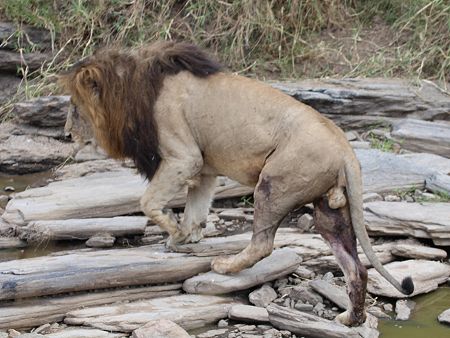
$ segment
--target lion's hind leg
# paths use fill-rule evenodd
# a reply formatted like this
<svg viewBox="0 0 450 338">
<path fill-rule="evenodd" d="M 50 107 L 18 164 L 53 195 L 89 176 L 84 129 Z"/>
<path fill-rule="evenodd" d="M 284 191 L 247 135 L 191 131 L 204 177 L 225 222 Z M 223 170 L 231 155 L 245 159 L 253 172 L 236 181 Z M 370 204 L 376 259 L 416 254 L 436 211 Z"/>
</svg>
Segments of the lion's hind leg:
<svg viewBox="0 0 450 338">
<path fill-rule="evenodd" d="M 336 202 L 336 199 L 329 200 L 326 195 L 314 201 L 314 215 L 316 228 L 329 245 L 335 256 L 338 264 L 342 270 L 346 280 L 348 293 L 350 301 L 346 311 L 338 315 L 336 319 L 343 324 L 350 326 L 360 325 L 365 321 L 366 315 L 364 307 L 367 282 L 367 271 L 360 261 L 357 252 L 356 239 L 351 222 L 350 217 L 348 204 L 336 208 L 332 208 L 341 204 Z M 341 200 L 340 192 L 331 191 L 328 196 L 333 195 L 337 196 Z"/>
</svg>

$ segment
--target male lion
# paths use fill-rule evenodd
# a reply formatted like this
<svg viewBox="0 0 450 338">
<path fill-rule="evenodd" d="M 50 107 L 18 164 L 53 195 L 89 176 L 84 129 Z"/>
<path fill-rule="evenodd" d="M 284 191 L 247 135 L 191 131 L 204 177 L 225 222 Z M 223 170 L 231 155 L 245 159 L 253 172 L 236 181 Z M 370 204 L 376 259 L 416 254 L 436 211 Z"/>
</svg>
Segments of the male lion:
<svg viewBox="0 0 450 338">
<path fill-rule="evenodd" d="M 356 247 L 356 237 L 372 265 L 397 289 L 407 295 L 413 292 L 414 286 L 409 276 L 400 284 L 382 266 L 372 250 L 364 224 L 362 206 L 362 184 L 359 163 L 343 132 L 329 120 L 310 107 L 260 82 L 220 71 L 220 66 L 195 46 L 186 43 L 160 42 L 139 49 L 131 50 L 103 50 L 81 61 L 60 77 L 61 84 L 72 97 L 73 104 L 79 108 L 83 118 L 90 123 L 98 143 L 114 158 L 132 158 L 138 170 L 152 181 L 141 200 L 141 206 L 145 214 L 169 233 L 168 246 L 176 249 L 177 244 L 201 240 L 201 224 L 206 220 L 217 175 L 225 175 L 245 185 L 255 186 L 254 198 L 255 208 L 253 235 L 250 244 L 236 256 L 215 258 L 211 265 L 214 271 L 221 273 L 234 273 L 251 266 L 272 252 L 275 233 L 281 221 L 294 208 L 313 201 L 315 208 L 316 227 L 330 246 L 346 278 L 350 300 L 348 310 L 337 317 L 345 325 L 358 325 L 365 321 L 364 303 L 368 273 L 358 258 Z M 181 224 L 162 211 L 166 204 L 187 185 L 188 191 L 184 218 Z"/>
</svg>

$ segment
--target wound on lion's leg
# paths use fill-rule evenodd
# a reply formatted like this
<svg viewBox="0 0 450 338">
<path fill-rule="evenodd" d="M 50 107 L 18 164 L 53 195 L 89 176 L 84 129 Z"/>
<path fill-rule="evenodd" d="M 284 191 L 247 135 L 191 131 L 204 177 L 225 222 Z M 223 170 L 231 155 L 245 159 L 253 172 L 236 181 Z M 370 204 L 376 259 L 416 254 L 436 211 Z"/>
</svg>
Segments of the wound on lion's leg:
<svg viewBox="0 0 450 338">
<path fill-rule="evenodd" d="M 367 281 L 367 271 L 358 258 L 356 243 L 356 239 L 350 219 L 348 205 L 338 209 L 331 209 L 328 203 L 328 199 L 324 197 L 314 202 L 314 212 L 316 228 L 327 242 L 336 258 L 338 264 L 342 270 L 346 279 L 349 302 L 347 310 L 336 317 L 336 320 L 347 326 L 356 326 L 361 324 L 366 320 L 366 315 L 364 306 L 365 300 Z"/>
</svg>

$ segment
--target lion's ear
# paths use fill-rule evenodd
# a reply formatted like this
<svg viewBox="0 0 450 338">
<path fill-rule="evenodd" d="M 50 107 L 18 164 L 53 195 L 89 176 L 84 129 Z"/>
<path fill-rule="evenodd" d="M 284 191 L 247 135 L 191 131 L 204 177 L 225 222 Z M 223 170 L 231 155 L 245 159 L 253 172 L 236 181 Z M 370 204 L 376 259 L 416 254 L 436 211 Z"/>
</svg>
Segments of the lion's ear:
<svg viewBox="0 0 450 338">
<path fill-rule="evenodd" d="M 80 89 L 89 93 L 93 97 L 99 97 L 101 90 L 101 70 L 97 67 L 93 65 L 89 65 L 80 69 L 77 74 L 75 78 L 76 86 Z"/>
</svg>

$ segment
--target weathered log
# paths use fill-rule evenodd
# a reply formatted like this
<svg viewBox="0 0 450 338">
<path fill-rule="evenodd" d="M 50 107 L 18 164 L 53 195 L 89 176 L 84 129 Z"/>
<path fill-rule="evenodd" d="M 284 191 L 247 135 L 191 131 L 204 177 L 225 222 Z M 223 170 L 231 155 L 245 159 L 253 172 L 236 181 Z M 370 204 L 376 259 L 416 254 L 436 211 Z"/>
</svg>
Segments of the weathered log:
<svg viewBox="0 0 450 338">
<path fill-rule="evenodd" d="M 90 306 L 98 306 L 120 302 L 171 296 L 179 294 L 181 290 L 181 284 L 170 284 L 162 286 L 154 286 L 134 288 L 125 288 L 118 290 L 99 292 L 92 292 L 74 295 L 42 298 L 26 300 L 16 303 L 0 303 L 0 329 L 20 329 L 33 327 L 45 324 L 51 322 L 57 322 L 62 321 L 67 312 Z"/>
<path fill-rule="evenodd" d="M 270 322 L 277 328 L 289 331 L 298 335 L 319 338 L 347 338 L 378 337 L 378 331 L 376 331 L 377 320 L 372 316 L 370 316 L 364 325 L 356 328 L 351 328 L 336 322 L 324 319 L 315 315 L 280 306 L 271 303 L 267 308 Z"/>
<path fill-rule="evenodd" d="M 388 263 L 385 267 L 396 280 L 402 280 L 406 277 L 411 277 L 414 283 L 414 292 L 409 296 L 405 296 L 396 289 L 388 282 L 373 268 L 368 271 L 368 291 L 373 294 L 383 296 L 394 298 L 401 298 L 412 297 L 416 295 L 432 291 L 438 288 L 438 285 L 447 281 L 450 275 L 450 266 L 444 263 L 426 260 L 409 260 L 405 261 Z"/>
<path fill-rule="evenodd" d="M 391 135 L 395 140 L 401 144 L 402 148 L 417 152 L 434 153 L 445 157 L 450 158 L 450 122 L 441 121 L 439 122 L 430 122 L 412 119 L 405 119 L 394 123 Z"/>
<path fill-rule="evenodd" d="M 43 64 L 51 58 L 51 54 L 47 53 L 34 52 L 32 53 L 25 53 L 22 55 L 19 53 L 2 49 L 0 49 L 0 70 L 7 72 L 16 73 L 18 68 L 23 67 L 27 67 L 31 70 L 35 70 L 40 68 Z"/>
<path fill-rule="evenodd" d="M 387 202 L 374 202 L 366 203 L 364 207 L 364 216 L 368 231 L 373 234 L 378 235 L 396 235 L 403 236 L 408 235 L 419 238 L 428 238 L 432 239 L 435 245 L 446 246 L 450 245 L 450 203 L 421 203 Z"/>
<path fill-rule="evenodd" d="M 179 325 L 185 330 L 189 330 L 203 327 L 209 324 L 216 323 L 219 319 L 227 318 L 228 312 L 231 306 L 242 303 L 241 301 L 232 297 L 227 297 L 196 295 L 180 295 L 177 296 L 140 301 L 122 304 L 90 308 L 69 312 L 65 318 L 65 323 L 73 325 L 80 325 L 89 326 L 101 329 L 122 332 L 130 332 L 152 320 L 165 319 L 171 320 Z"/>
<path fill-rule="evenodd" d="M 56 256 L 50 256 L 4 262 L 0 262 L 0 299 L 13 299 L 56 294 L 77 291 L 98 289 L 122 286 L 168 283 L 184 280 L 201 272 L 207 272 L 210 268 L 211 257 L 194 257 L 183 254 L 165 252 L 163 246 L 156 245 L 149 247 L 143 247 L 128 249 L 119 249 L 103 251 L 88 251 L 72 252 Z"/>
<path fill-rule="evenodd" d="M 27 243 L 17 238 L 7 237 L 0 237 L 0 249 L 19 248 L 25 247 Z"/>
<path fill-rule="evenodd" d="M 121 333 L 113 333 L 97 329 L 77 328 L 73 327 L 69 327 L 51 334 L 47 334 L 42 336 L 44 338 L 102 338 L 125 338 L 129 336 Z"/>
<path fill-rule="evenodd" d="M 73 240 L 71 239 L 82 240 L 87 239 L 99 233 L 106 233 L 113 236 L 136 235 L 140 235 L 144 234 L 148 222 L 148 218 L 144 216 L 123 216 L 125 217 L 103 218 L 77 219 L 54 221 L 32 221 L 27 226 L 18 229 L 20 238 L 25 239 L 30 242 L 46 240 Z"/>
<path fill-rule="evenodd" d="M 343 127 L 361 128 L 390 121 L 397 118 L 411 118 L 427 120 L 450 120 L 450 95 L 440 89 L 434 84 L 428 81 L 420 81 L 420 83 L 398 79 L 387 79 L 361 78 L 359 79 L 332 79 L 306 80 L 288 83 L 273 82 L 272 86 L 309 105 L 326 115 Z"/>
<path fill-rule="evenodd" d="M 189 293 L 214 295 L 230 293 L 230 292 L 248 289 L 262 283 L 268 282 L 289 274 L 295 271 L 301 262 L 301 258 L 292 250 L 288 248 L 273 251 L 271 255 L 258 262 L 253 266 L 238 273 L 231 276 L 219 274 L 212 271 L 186 280 L 183 284 L 183 290 Z"/>
<path fill-rule="evenodd" d="M 332 284 L 327 281 L 319 279 L 317 279 L 310 282 L 309 285 L 317 292 L 331 301 L 342 309 L 347 309 L 349 302 L 349 298 L 345 288 Z"/>
<path fill-rule="evenodd" d="M 11 224 L 26 225 L 29 221 L 42 220 L 58 220 L 82 218 L 105 217 L 128 214 L 140 211 L 139 201 L 146 188 L 147 182 L 133 170 L 125 168 L 114 172 L 97 173 L 79 178 L 69 179 L 64 181 L 51 183 L 45 187 L 27 190 L 15 195 L 14 199 L 9 202 L 2 217 L 6 221 Z M 235 182 L 222 186 L 217 186 L 214 198 L 218 199 L 244 195 L 253 192 L 252 188 L 242 186 Z M 184 205 L 187 192 L 183 191 L 169 203 L 168 207 L 178 207 Z"/>
</svg>

